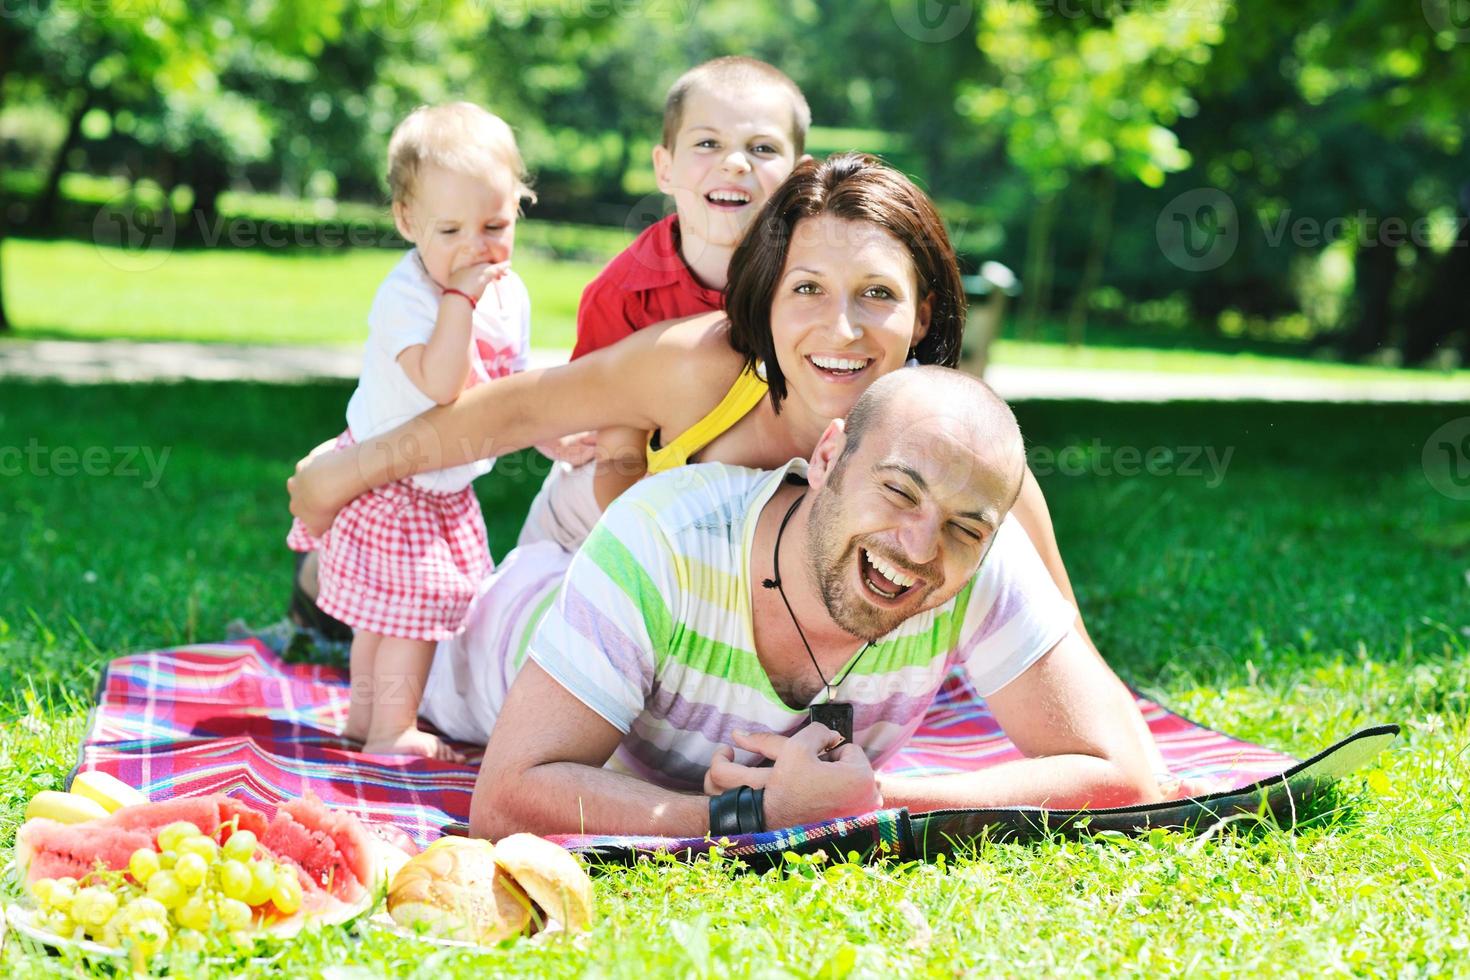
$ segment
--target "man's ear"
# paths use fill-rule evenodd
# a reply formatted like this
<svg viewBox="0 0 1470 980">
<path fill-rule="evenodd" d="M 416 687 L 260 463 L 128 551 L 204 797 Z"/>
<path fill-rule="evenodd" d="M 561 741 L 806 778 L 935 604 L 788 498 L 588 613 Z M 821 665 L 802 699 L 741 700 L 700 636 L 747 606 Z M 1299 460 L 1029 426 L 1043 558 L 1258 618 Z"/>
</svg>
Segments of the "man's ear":
<svg viewBox="0 0 1470 980">
<path fill-rule="evenodd" d="M 915 326 L 910 347 L 916 347 L 927 335 L 931 324 L 934 301 L 934 294 L 931 290 L 920 302 L 917 309 Z"/>
<path fill-rule="evenodd" d="M 826 482 L 846 445 L 845 420 L 841 418 L 832 420 L 824 431 L 810 458 L 807 478 L 809 486 L 814 490 L 819 490 Z"/>
<path fill-rule="evenodd" d="M 660 191 L 666 194 L 672 194 L 670 175 L 672 164 L 672 152 L 660 142 L 654 146 L 652 152 L 652 162 L 656 179 L 656 183 Z"/>
<path fill-rule="evenodd" d="M 392 213 L 396 229 L 403 238 L 412 243 L 416 241 L 406 204 L 399 199 L 392 202 Z"/>
</svg>

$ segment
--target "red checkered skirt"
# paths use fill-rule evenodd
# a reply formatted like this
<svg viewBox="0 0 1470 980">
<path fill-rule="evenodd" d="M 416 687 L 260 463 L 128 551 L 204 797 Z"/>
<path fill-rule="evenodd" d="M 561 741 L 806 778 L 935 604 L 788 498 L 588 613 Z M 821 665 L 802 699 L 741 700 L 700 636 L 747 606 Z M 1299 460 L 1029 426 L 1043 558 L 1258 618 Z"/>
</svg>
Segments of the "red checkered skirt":
<svg viewBox="0 0 1470 980">
<path fill-rule="evenodd" d="M 286 543 L 295 551 L 320 550 L 318 607 L 356 629 L 407 639 L 441 640 L 458 634 L 463 628 L 468 609 L 481 584 L 492 569 L 485 526 L 479 504 L 471 487 L 452 493 L 432 492 L 404 479 L 370 491 L 343 507 L 322 539 L 314 538 L 299 520 L 294 521 Z M 352 437 L 344 433 L 337 445 L 350 445 Z"/>
</svg>

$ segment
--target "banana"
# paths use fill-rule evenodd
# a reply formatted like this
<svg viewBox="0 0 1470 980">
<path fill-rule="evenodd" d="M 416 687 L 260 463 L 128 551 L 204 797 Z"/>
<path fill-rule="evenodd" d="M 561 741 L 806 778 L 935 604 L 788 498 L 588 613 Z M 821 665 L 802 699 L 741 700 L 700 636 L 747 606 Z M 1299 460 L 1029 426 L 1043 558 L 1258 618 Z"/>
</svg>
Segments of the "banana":
<svg viewBox="0 0 1470 980">
<path fill-rule="evenodd" d="M 148 797 L 109 774 L 101 771 L 83 771 L 76 774 L 69 789 L 72 794 L 84 797 L 100 805 L 106 812 L 110 813 L 124 807 L 147 803 Z"/>
<path fill-rule="evenodd" d="M 73 824 L 106 817 L 108 812 L 96 801 L 77 794 L 49 790 L 38 792 L 27 804 L 25 816 L 27 820 L 37 817 L 45 818 L 66 824 Z"/>
</svg>

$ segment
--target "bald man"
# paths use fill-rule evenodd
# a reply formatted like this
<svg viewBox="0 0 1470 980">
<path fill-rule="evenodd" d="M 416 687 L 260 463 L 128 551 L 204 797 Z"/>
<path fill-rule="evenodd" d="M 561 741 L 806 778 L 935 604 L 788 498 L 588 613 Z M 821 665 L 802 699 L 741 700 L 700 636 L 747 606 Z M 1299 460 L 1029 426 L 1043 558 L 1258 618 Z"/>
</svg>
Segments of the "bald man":
<svg viewBox="0 0 1470 980">
<path fill-rule="evenodd" d="M 519 549 L 503 564 L 478 602 L 468 630 L 436 657 L 423 714 L 454 737 L 489 739 L 472 803 L 471 832 L 492 838 L 517 831 L 700 836 L 773 828 L 899 805 L 914 810 L 1032 804 L 1062 808 L 1111 806 L 1158 799 L 1144 727 L 1123 687 L 1074 632 L 1075 610 L 1062 598 L 1020 525 L 1008 516 L 1025 470 L 1023 441 L 1010 408 L 981 382 L 947 368 L 925 367 L 897 371 L 873 383 L 846 420 L 831 423 L 811 456 L 773 473 L 704 463 L 646 479 L 612 505 L 564 573 L 552 550 Z M 879 770 L 916 730 L 945 677 L 962 667 L 1025 759 L 982 771 L 931 777 L 893 777 Z"/>
</svg>

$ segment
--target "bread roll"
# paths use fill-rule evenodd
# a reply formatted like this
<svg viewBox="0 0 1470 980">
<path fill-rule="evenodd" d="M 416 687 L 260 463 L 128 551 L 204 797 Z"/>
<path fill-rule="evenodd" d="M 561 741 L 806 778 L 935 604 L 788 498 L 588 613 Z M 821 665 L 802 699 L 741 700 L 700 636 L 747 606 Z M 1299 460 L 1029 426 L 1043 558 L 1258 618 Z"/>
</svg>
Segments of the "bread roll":
<svg viewBox="0 0 1470 980">
<path fill-rule="evenodd" d="M 434 936 L 491 945 L 526 931 L 532 919 L 526 902 L 506 887 L 505 877 L 496 866 L 495 849 L 488 841 L 462 838 L 444 838 L 422 853 L 408 860 L 393 878 L 387 897 L 387 910 L 396 923 L 407 928 L 423 927 Z"/>
<path fill-rule="evenodd" d="M 493 859 L 550 919 L 558 921 L 569 934 L 585 930 L 591 922 L 593 914 L 591 881 L 581 864 L 570 852 L 556 844 L 528 833 L 518 833 L 501 839 L 493 848 Z"/>
</svg>

